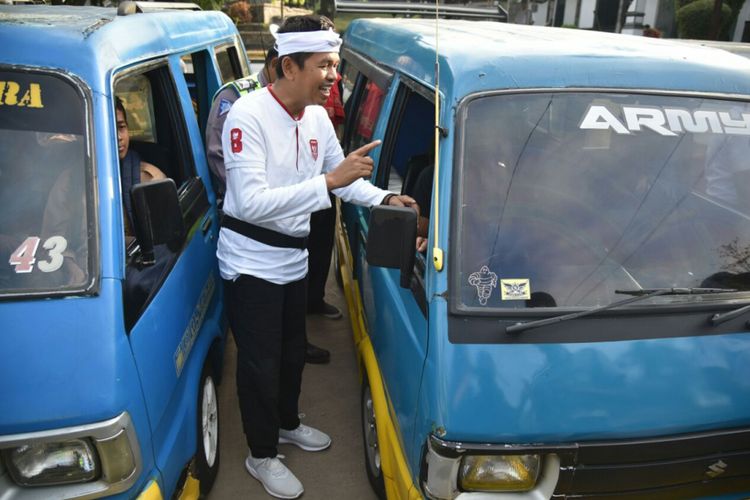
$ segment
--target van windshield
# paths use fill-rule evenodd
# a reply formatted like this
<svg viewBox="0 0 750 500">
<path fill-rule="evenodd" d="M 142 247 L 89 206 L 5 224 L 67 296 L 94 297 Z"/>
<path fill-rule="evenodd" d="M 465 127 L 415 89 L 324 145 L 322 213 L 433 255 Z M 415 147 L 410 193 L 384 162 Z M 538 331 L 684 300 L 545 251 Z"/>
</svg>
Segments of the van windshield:
<svg viewBox="0 0 750 500">
<path fill-rule="evenodd" d="M 70 82 L 56 76 L 20 71 L 0 71 L 0 191 L 0 295 L 11 295 L 69 291 L 83 288 L 90 281 L 89 244 L 89 216 L 86 207 L 90 205 L 87 152 L 85 130 L 85 106 L 82 96 Z"/>
<path fill-rule="evenodd" d="M 461 113 L 460 172 L 456 289 L 458 309 L 553 307 L 595 307 L 625 298 L 616 292 L 665 287 L 712 287 L 738 290 L 738 294 L 660 296 L 643 302 L 650 304 L 747 298 L 750 279 L 750 103 L 691 97 L 582 92 L 487 95 L 468 102 Z"/>
</svg>

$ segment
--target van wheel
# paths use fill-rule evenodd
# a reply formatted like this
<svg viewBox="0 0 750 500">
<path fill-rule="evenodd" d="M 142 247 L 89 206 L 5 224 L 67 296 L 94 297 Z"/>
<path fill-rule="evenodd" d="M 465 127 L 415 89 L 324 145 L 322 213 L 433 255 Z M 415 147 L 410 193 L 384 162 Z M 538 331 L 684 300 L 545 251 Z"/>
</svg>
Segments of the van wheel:
<svg viewBox="0 0 750 500">
<path fill-rule="evenodd" d="M 363 439 L 366 468 L 368 479 L 373 490 L 379 499 L 386 500 L 384 480 L 381 467 L 381 460 L 380 449 L 377 431 L 374 406 L 369 381 L 365 373 L 362 390 L 361 403 L 361 412 L 363 432 Z"/>
<path fill-rule="evenodd" d="M 197 477 L 200 483 L 200 491 L 202 495 L 206 495 L 213 485 L 219 469 L 220 455 L 218 398 L 210 360 L 207 359 L 204 365 L 200 382 L 197 412 L 197 448 L 195 458 Z"/>
</svg>

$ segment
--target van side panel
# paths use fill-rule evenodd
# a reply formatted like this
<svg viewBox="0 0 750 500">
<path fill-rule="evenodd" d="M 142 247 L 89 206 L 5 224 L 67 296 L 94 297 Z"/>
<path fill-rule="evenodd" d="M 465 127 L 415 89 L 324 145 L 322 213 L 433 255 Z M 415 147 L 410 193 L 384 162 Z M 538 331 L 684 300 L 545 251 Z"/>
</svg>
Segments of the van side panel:
<svg viewBox="0 0 750 500">
<path fill-rule="evenodd" d="M 119 281 L 104 279 L 101 283 L 99 295 L 94 297 L 79 297 L 60 300 L 34 300 L 11 302 L 0 302 L 0 316 L 3 326 L 3 361 L 0 365 L 0 393 L 2 397 L 2 410 L 0 414 L 0 435 L 31 432 L 107 420 L 128 409 L 133 412 L 130 417 L 138 424 L 137 428 L 146 438 L 148 426 L 140 400 L 132 397 L 142 394 L 127 338 L 121 330 L 123 319 L 117 304 L 122 293 Z M 45 314 L 39 314 L 40 302 L 45 305 Z"/>
<path fill-rule="evenodd" d="M 222 295 L 221 282 L 215 262 L 208 254 L 215 251 L 215 237 L 210 243 L 211 233 L 205 236 L 198 230 L 179 258 L 169 276 L 131 332 L 131 344 L 143 385 L 153 434 L 153 442 L 159 466 L 165 476 L 176 478 L 195 450 L 195 417 L 197 394 L 197 381 L 211 342 L 220 336 L 220 316 Z M 177 474 L 174 470 L 168 471 L 163 468 L 177 468 Z M 213 209 L 206 217 L 215 216 Z M 187 387 L 195 388 L 188 392 Z"/>
<path fill-rule="evenodd" d="M 137 434 L 144 474 L 134 487 L 138 489 L 154 466 L 148 417 L 143 400 L 140 382 L 128 340 L 123 331 L 122 309 L 117 305 L 123 293 L 119 280 L 102 279 L 98 296 L 43 301 L 46 314 L 39 314 L 40 301 L 0 302 L 0 317 L 4 326 L 3 361 L 0 365 L 0 392 L 3 396 L 0 414 L 0 436 L 55 429 L 99 422 L 111 419 L 126 411 L 130 416 Z"/>
</svg>

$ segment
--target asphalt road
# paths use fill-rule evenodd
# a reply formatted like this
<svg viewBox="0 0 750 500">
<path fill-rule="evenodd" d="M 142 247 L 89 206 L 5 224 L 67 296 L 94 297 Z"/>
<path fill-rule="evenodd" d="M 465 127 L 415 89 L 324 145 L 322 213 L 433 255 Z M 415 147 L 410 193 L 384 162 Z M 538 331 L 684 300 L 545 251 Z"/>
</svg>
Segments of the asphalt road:
<svg viewBox="0 0 750 500">
<path fill-rule="evenodd" d="M 327 432 L 334 441 L 330 449 L 312 454 L 291 445 L 281 445 L 278 452 L 286 456 L 284 462 L 304 484 L 305 492 L 302 498 L 309 500 L 334 500 L 338 499 L 377 500 L 368 483 L 365 469 L 359 407 L 360 392 L 359 377 L 349 321 L 342 292 L 337 288 L 333 276 L 329 276 L 326 300 L 338 306 L 344 313 L 344 318 L 337 321 L 308 315 L 308 336 L 310 341 L 331 351 L 331 363 L 327 365 L 305 365 L 299 410 L 305 414 L 302 422 Z M 212 500 L 257 499 L 273 498 L 245 471 L 244 462 L 248 452 L 241 426 L 235 383 L 236 349 L 230 334 L 225 355 L 223 384 L 218 388 L 220 411 L 220 468 L 216 482 L 208 498 Z"/>
</svg>

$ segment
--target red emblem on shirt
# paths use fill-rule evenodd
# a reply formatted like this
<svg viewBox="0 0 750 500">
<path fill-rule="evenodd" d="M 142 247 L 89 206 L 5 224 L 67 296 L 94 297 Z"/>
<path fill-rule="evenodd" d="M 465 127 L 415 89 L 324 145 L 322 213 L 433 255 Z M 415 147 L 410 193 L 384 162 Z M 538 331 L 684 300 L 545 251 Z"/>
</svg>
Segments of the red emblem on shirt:
<svg viewBox="0 0 750 500">
<path fill-rule="evenodd" d="M 315 139 L 311 139 L 309 142 L 311 150 L 312 155 L 314 160 L 317 160 L 318 156 L 318 141 Z"/>
<path fill-rule="evenodd" d="M 242 130 L 238 128 L 233 128 L 230 132 L 230 136 L 232 151 L 234 153 L 238 153 L 242 151 Z"/>
</svg>

